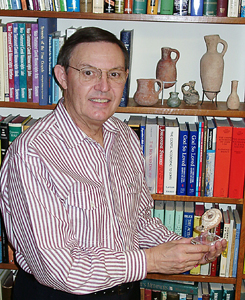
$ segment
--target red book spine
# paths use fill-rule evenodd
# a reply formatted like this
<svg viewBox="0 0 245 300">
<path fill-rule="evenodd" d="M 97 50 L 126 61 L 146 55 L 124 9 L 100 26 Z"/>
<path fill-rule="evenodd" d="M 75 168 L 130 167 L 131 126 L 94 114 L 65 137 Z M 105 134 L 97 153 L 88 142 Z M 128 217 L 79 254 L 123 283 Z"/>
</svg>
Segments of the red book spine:
<svg viewBox="0 0 245 300">
<path fill-rule="evenodd" d="M 132 14 L 133 10 L 133 0 L 125 0 L 124 9 L 124 13 L 127 14 Z"/>
<path fill-rule="evenodd" d="M 227 16 L 228 0 L 217 0 L 217 16 L 220 17 L 225 17 Z"/>
<path fill-rule="evenodd" d="M 10 102 L 14 102 L 15 101 L 14 88 L 14 66 L 13 47 L 13 28 L 12 23 L 7 23 L 7 35 L 8 53 L 8 60 L 9 78 L 9 100 Z"/>
<path fill-rule="evenodd" d="M 232 145 L 231 150 L 231 162 L 230 166 L 229 189 L 229 198 L 236 198 L 238 199 L 243 198 L 244 187 L 245 159 L 245 127 L 243 128 L 233 127 Z"/>
<path fill-rule="evenodd" d="M 164 149 L 165 131 L 165 125 L 159 125 L 158 146 L 158 152 L 157 171 L 157 192 L 158 194 L 162 194 L 163 193 L 164 175 Z"/>
</svg>

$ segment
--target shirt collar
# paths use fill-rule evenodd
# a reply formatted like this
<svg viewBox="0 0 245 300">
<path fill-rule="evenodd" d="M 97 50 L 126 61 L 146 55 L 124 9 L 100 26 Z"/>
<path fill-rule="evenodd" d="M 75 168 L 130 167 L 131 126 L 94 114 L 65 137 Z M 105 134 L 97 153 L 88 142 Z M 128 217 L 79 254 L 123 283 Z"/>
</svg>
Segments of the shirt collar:
<svg viewBox="0 0 245 300">
<path fill-rule="evenodd" d="M 65 108 L 64 103 L 63 105 L 64 100 L 63 97 L 59 102 L 54 111 L 55 117 L 57 122 L 60 129 L 60 133 L 63 137 L 64 140 L 70 148 L 74 147 L 82 142 L 89 137 L 75 124 Z M 103 131 L 107 131 L 112 133 L 116 133 L 119 131 L 115 117 L 110 117 L 103 125 Z"/>
</svg>

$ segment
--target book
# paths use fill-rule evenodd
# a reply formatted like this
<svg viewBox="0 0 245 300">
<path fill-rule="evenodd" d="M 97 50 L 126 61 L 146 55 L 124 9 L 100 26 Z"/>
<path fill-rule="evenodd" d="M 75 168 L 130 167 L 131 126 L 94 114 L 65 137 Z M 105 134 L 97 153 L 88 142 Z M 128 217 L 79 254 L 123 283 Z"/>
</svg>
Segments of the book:
<svg viewBox="0 0 245 300">
<path fill-rule="evenodd" d="M 220 256 L 218 256 L 214 261 L 210 263 L 210 276 L 215 276 L 217 275 L 218 265 L 218 261 L 220 260 Z M 216 235 L 221 236 L 222 236 L 223 233 L 221 231 L 222 218 L 221 221 L 215 229 L 214 231 Z M 216 203 L 212 206 L 215 208 L 219 209 L 219 205 L 220 204 Z M 221 211 L 222 213 L 222 210 Z"/>
<path fill-rule="evenodd" d="M 156 217 L 160 219 L 162 223 L 163 225 L 164 223 L 164 217 L 165 213 L 164 208 L 164 201 L 160 200 L 155 200 L 154 203 L 154 217 Z"/>
<path fill-rule="evenodd" d="M 175 0 L 169 0 L 165 1 L 161 1 L 160 12 L 160 14 L 167 15 L 173 15 L 174 1 Z"/>
<path fill-rule="evenodd" d="M 26 25 L 24 22 L 20 22 L 18 23 L 19 27 L 19 63 L 20 71 L 19 69 L 20 87 L 20 102 L 27 102 L 27 81 L 26 62 Z"/>
<path fill-rule="evenodd" d="M 228 197 L 229 176 L 230 170 L 231 147 L 232 135 L 232 128 L 229 123 L 228 119 L 223 119 L 221 120 L 214 118 L 217 129 L 216 136 L 216 149 L 215 162 L 214 185 L 214 190 L 213 197 Z"/>
<path fill-rule="evenodd" d="M 93 3 L 92 0 L 80 0 L 80 11 L 83 12 L 92 12 Z M 67 9 L 63 10 L 66 11 L 66 10 Z"/>
<path fill-rule="evenodd" d="M 8 56 L 8 70 L 9 88 L 9 100 L 10 102 L 14 102 L 15 101 L 14 88 L 14 64 L 13 45 L 13 23 L 7 23 L 7 38 Z"/>
<path fill-rule="evenodd" d="M 206 175 L 206 164 L 207 146 L 207 137 L 208 121 L 206 117 L 204 116 L 200 117 L 198 117 L 200 122 L 201 120 L 203 124 L 203 140 L 202 157 L 202 168 L 201 168 L 199 173 L 201 173 L 201 181 L 199 185 L 200 185 L 200 196 L 204 196 L 205 194 Z"/>
<path fill-rule="evenodd" d="M 202 299 L 205 300 L 210 300 L 210 299 L 209 283 L 208 282 L 203 282 L 201 283 L 202 289 Z"/>
<path fill-rule="evenodd" d="M 19 73 L 20 75 L 19 56 L 19 27 L 17 22 L 13 22 L 12 24 L 13 32 L 13 51 L 14 69 L 14 96 L 15 102 L 20 102 L 20 78 Z"/>
<path fill-rule="evenodd" d="M 223 296 L 223 288 L 221 283 L 210 282 L 210 300 L 222 300 Z"/>
<path fill-rule="evenodd" d="M 230 222 L 228 212 L 227 210 L 223 210 L 223 220 L 224 224 L 223 229 L 223 238 L 226 239 L 227 243 L 227 247 L 226 248 L 221 254 L 220 259 L 219 276 L 221 277 L 225 277 L 226 273 L 226 268 L 227 256 L 228 250 L 229 238 L 229 234 Z"/>
<path fill-rule="evenodd" d="M 188 137 L 189 143 L 188 157 L 187 174 L 187 195 L 190 196 L 195 196 L 196 186 L 197 158 L 197 152 L 198 136 L 197 125 L 195 124 L 188 124 L 187 122 L 187 126 L 189 131 L 189 139 Z"/>
<path fill-rule="evenodd" d="M 165 155 L 164 162 L 165 160 L 164 167 L 164 194 L 167 195 L 176 195 L 177 189 L 177 168 L 178 156 L 179 134 L 179 126 L 178 119 L 167 119 L 166 117 L 165 122 Z"/>
<path fill-rule="evenodd" d="M 115 2 L 117 1 L 109 0 L 104 0 L 104 13 L 115 13 Z"/>
<path fill-rule="evenodd" d="M 17 116 L 9 122 L 9 145 L 13 142 L 16 137 L 21 134 L 23 130 L 23 126 L 31 117 L 31 115 L 27 116 L 28 117 L 19 115 Z"/>
<path fill-rule="evenodd" d="M 10 114 L 0 122 L 1 138 L 1 160 L 3 163 L 3 160 L 6 154 L 9 144 L 9 124 L 15 117 L 14 115 Z"/>
<path fill-rule="evenodd" d="M 238 0 L 228 0 L 227 13 L 227 17 L 238 17 L 239 15 L 240 1 Z"/>
<path fill-rule="evenodd" d="M 196 230 L 196 227 L 201 225 L 202 221 L 202 215 L 204 214 L 205 208 L 203 203 L 196 203 L 195 206 L 194 218 L 193 223 L 193 238 L 194 238 L 200 235 L 200 232 Z M 201 267 L 199 264 L 192 269 L 190 270 L 190 274 L 193 275 L 199 275 L 201 271 Z"/>
<path fill-rule="evenodd" d="M 163 194 L 164 176 L 164 158 L 165 138 L 165 118 L 163 117 L 158 117 L 157 120 L 158 139 L 157 146 L 157 168 L 156 187 L 156 193 L 161 194 Z"/>
<path fill-rule="evenodd" d="M 157 156 L 157 119 L 156 117 L 152 118 L 147 117 L 146 122 L 146 133 L 145 154 L 145 177 L 147 185 L 151 194 L 155 194 L 156 190 L 156 178 Z"/>
<path fill-rule="evenodd" d="M 207 136 L 206 158 L 206 165 L 205 186 L 205 196 L 209 197 L 213 197 L 213 193 L 214 175 L 215 158 L 216 140 L 216 127 L 213 119 L 209 119 L 208 121 Z"/>
<path fill-rule="evenodd" d="M 5 102 L 9 102 L 9 78 L 8 55 L 8 37 L 7 26 L 3 26 L 3 34 L 2 32 L 3 38 L 3 46 L 4 64 L 4 88 L 5 98 Z"/>
<path fill-rule="evenodd" d="M 158 5 L 159 1 L 157 0 L 148 0 L 147 3 L 147 14 L 157 15 L 158 9 Z"/>
<path fill-rule="evenodd" d="M 140 286 L 146 289 L 155 290 L 165 291 L 170 292 L 174 291 L 178 293 L 184 293 L 193 295 L 197 295 L 198 291 L 198 283 L 196 282 L 192 284 L 184 283 L 169 281 L 159 280 L 149 279 L 145 279 L 140 281 Z"/>
<path fill-rule="evenodd" d="M 48 37 L 49 33 L 53 32 L 57 30 L 57 19 L 55 18 L 40 18 L 38 19 L 39 37 L 38 35 L 39 43 L 39 105 L 48 105 L 48 101 L 49 97 L 48 98 L 49 88 L 49 81 L 48 83 L 49 78 L 48 74 L 49 74 L 48 64 L 49 52 L 49 48 Z"/>
<path fill-rule="evenodd" d="M 27 10 L 27 2 L 25 0 L 21 0 L 22 11 L 23 10 Z"/>
<path fill-rule="evenodd" d="M 0 24 L 0 102 L 5 101 L 5 96 L 4 83 L 5 79 L 4 68 L 4 55 L 3 50 L 4 52 L 3 39 L 3 26 L 5 26 L 4 24 Z"/>
<path fill-rule="evenodd" d="M 234 209 L 234 216 L 236 232 L 235 239 L 234 253 L 233 260 L 232 273 L 232 277 L 236 277 L 237 275 L 238 255 L 239 253 L 240 235 L 241 233 L 241 221 L 240 216 L 237 209 Z"/>
<path fill-rule="evenodd" d="M 93 13 L 103 13 L 104 11 L 104 0 L 94 0 L 93 3 Z"/>
<path fill-rule="evenodd" d="M 57 63 L 57 60 L 60 48 L 60 31 L 58 36 L 54 36 L 52 42 L 53 40 L 53 49 L 52 66 L 52 104 L 57 104 L 60 98 L 60 90 L 59 85 L 56 80 L 55 77 L 54 72 L 54 68 Z"/>
<path fill-rule="evenodd" d="M 32 83 L 33 99 L 33 103 L 39 103 L 39 40 L 38 27 L 38 23 L 33 23 L 31 24 L 32 32 Z"/>
<path fill-rule="evenodd" d="M 223 296 L 222 300 L 234 300 L 235 298 L 235 292 L 234 285 L 229 283 L 223 283 Z"/>
<path fill-rule="evenodd" d="M 34 124 L 38 119 L 34 118 L 31 117 L 24 125 L 23 123 L 23 130 L 22 131 L 26 130 Z"/>
<path fill-rule="evenodd" d="M 189 0 L 181 1 L 183 0 L 174 0 L 174 4 L 173 15 L 180 15 L 184 16 L 188 14 L 188 12 Z"/>
<path fill-rule="evenodd" d="M 203 14 L 203 10 L 204 0 L 191 0 L 191 11 L 190 15 L 193 16 L 202 16 Z"/>
<path fill-rule="evenodd" d="M 204 121 L 203 123 L 202 119 L 198 118 L 198 138 L 197 157 L 197 162 L 196 181 L 196 196 L 201 196 L 201 191 L 202 171 L 203 153 L 204 132 Z"/>
<path fill-rule="evenodd" d="M 217 0 L 217 16 L 220 17 L 225 17 L 227 16 L 228 0 Z"/>
<path fill-rule="evenodd" d="M 147 0 L 133 0 L 133 14 L 146 14 L 147 12 Z"/>
<path fill-rule="evenodd" d="M 203 15 L 206 16 L 216 16 L 217 14 L 217 0 L 204 0 L 203 5 Z"/>
<path fill-rule="evenodd" d="M 80 0 L 68 0 L 66 1 L 67 5 L 67 12 L 80 12 Z M 55 31 L 54 29 L 53 31 Z"/>
<path fill-rule="evenodd" d="M 179 195 L 186 195 L 187 171 L 188 148 L 188 129 L 186 123 L 182 124 L 179 124 L 179 140 L 178 157 L 178 161 L 177 182 L 177 190 L 176 194 Z"/>
<path fill-rule="evenodd" d="M 150 289 L 145 289 L 144 287 L 144 300 L 152 300 L 152 290 Z"/>
<path fill-rule="evenodd" d="M 124 13 L 127 14 L 132 14 L 133 12 L 133 0 L 125 0 L 124 3 Z"/>
<path fill-rule="evenodd" d="M 66 39 L 68 39 L 72 34 L 76 32 L 77 28 L 76 28 L 72 26 L 68 28 L 65 30 Z"/>
<path fill-rule="evenodd" d="M 146 117 L 144 116 L 142 116 L 140 127 L 140 143 L 143 154 L 145 157 L 145 138 L 146 122 Z"/>
<path fill-rule="evenodd" d="M 26 72 L 27 90 L 27 102 L 33 102 L 33 89 L 32 66 L 32 24 L 31 22 L 27 22 L 26 25 Z"/>
<path fill-rule="evenodd" d="M 174 232 L 180 236 L 182 236 L 183 217 L 183 211 L 184 205 L 183 201 L 176 201 L 175 204 L 175 215 L 174 219 L 175 223 L 174 228 Z"/>
<path fill-rule="evenodd" d="M 234 120 L 228 119 L 232 127 L 232 136 L 231 149 L 231 153 L 230 172 L 229 179 L 228 198 L 243 198 L 244 191 L 245 167 L 245 125 L 244 120 Z"/>
<path fill-rule="evenodd" d="M 168 292 L 167 295 L 167 299 L 170 300 L 179 300 L 179 294 L 176 292 Z"/>
<path fill-rule="evenodd" d="M 121 107 L 126 107 L 128 102 L 129 96 L 130 87 L 131 71 L 132 62 L 133 44 L 133 38 L 134 30 L 127 30 L 123 29 L 120 33 L 120 39 L 124 44 L 128 52 L 129 60 L 129 70 L 128 77 L 125 84 L 121 101 L 119 105 Z"/>
<path fill-rule="evenodd" d="M 175 213 L 175 202 L 173 201 L 166 201 L 165 206 L 165 213 L 164 224 L 168 230 L 173 231 L 174 231 L 174 227 L 175 219 L 174 221 Z"/>
<path fill-rule="evenodd" d="M 129 118 L 128 122 L 128 126 L 135 131 L 135 132 L 139 138 L 140 140 L 140 131 L 142 116 L 138 115 L 131 115 Z"/>
<path fill-rule="evenodd" d="M 245 0 L 242 0 L 241 3 L 240 15 L 241 17 L 245 17 Z"/>
<path fill-rule="evenodd" d="M 232 249 L 233 244 L 234 246 L 235 240 L 235 234 L 234 229 L 235 231 L 235 225 L 233 212 L 231 206 L 228 206 L 227 209 L 229 217 L 230 222 L 229 231 L 228 246 L 227 250 L 226 267 L 225 277 L 229 277 L 230 267 L 230 263 L 232 259 L 233 262 Z M 233 254 L 234 256 L 234 252 L 233 250 Z"/>
</svg>

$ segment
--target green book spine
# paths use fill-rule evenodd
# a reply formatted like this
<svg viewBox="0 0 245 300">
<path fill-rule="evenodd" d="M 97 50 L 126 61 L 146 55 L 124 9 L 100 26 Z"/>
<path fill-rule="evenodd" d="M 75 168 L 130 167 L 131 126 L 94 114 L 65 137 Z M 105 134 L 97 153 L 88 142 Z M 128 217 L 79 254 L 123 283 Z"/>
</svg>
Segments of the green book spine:
<svg viewBox="0 0 245 300">
<path fill-rule="evenodd" d="M 147 10 L 147 0 L 134 0 L 133 3 L 133 14 L 146 14 Z"/>
<path fill-rule="evenodd" d="M 161 1 L 160 15 L 161 14 L 168 15 L 173 15 L 174 1 L 175 0 L 164 0 L 166 1 Z"/>
<path fill-rule="evenodd" d="M 203 15 L 210 16 L 216 16 L 217 12 L 217 0 L 204 0 L 203 13 Z"/>
</svg>

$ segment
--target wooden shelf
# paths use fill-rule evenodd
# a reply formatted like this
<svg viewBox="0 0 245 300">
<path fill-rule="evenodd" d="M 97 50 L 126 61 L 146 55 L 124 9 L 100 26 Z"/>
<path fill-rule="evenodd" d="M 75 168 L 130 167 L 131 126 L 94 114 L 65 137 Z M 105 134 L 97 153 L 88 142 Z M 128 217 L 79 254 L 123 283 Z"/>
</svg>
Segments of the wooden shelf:
<svg viewBox="0 0 245 300">
<path fill-rule="evenodd" d="M 0 102 L 0 107 L 18 108 L 29 109 L 45 109 L 52 110 L 54 109 L 56 105 L 55 104 L 51 105 L 45 105 L 41 106 L 37 103 L 25 102 Z"/>
<path fill-rule="evenodd" d="M 162 15 L 134 14 L 127 14 L 105 13 L 99 14 L 91 13 L 69 12 L 40 11 L 20 10 L 1 10 L 0 12 L 1 16 L 26 17 L 49 17 L 71 19 L 85 19 L 102 20 L 125 21 L 136 21 L 159 22 L 187 23 L 196 23 L 229 24 L 245 24 L 245 18 L 237 17 L 239 18 L 229 17 L 203 16 L 184 16 Z"/>
</svg>

